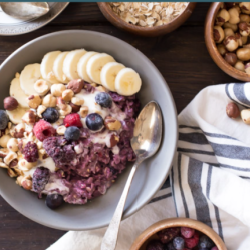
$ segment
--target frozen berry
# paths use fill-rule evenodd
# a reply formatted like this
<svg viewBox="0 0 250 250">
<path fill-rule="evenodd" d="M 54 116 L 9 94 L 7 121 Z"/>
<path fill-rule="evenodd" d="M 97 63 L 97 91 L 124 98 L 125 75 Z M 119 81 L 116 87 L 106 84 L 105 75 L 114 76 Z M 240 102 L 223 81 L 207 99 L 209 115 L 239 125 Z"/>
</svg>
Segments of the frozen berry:
<svg viewBox="0 0 250 250">
<path fill-rule="evenodd" d="M 25 160 L 29 162 L 35 162 L 37 161 L 39 157 L 38 152 L 37 144 L 33 142 L 29 141 L 25 146 L 22 152 L 24 155 Z"/>
<path fill-rule="evenodd" d="M 59 194 L 55 193 L 53 194 L 51 194 L 47 195 L 46 200 L 45 202 L 47 206 L 51 209 L 56 209 L 62 205 L 64 200 L 63 201 L 63 196 Z"/>
<path fill-rule="evenodd" d="M 202 235 L 200 238 L 199 244 L 199 248 L 205 249 L 203 248 L 209 248 L 209 249 L 213 247 L 214 245 L 213 241 L 207 236 L 206 235 Z"/>
<path fill-rule="evenodd" d="M 51 123 L 52 123 L 56 122 L 59 118 L 59 112 L 54 108 L 50 107 L 46 109 L 42 114 L 43 119 L 48 122 Z"/>
<path fill-rule="evenodd" d="M 211 250 L 220 250 L 216 247 L 218 246 L 214 246 Z"/>
<path fill-rule="evenodd" d="M 173 244 L 176 250 L 183 250 L 185 241 L 184 240 L 182 237 L 176 237 L 175 239 L 174 237 Z"/>
<path fill-rule="evenodd" d="M 191 249 L 198 245 L 199 241 L 199 236 L 198 232 L 195 231 L 195 232 L 192 238 L 186 238 L 185 241 L 185 245 L 186 247 Z"/>
<path fill-rule="evenodd" d="M 147 246 L 146 250 L 164 250 L 164 246 L 163 245 L 160 241 L 156 240 L 154 240 L 150 242 Z"/>
<path fill-rule="evenodd" d="M 40 121 L 36 123 L 33 129 L 35 135 L 38 139 L 38 140 L 42 141 L 49 137 L 54 136 L 52 135 L 56 134 L 56 131 L 51 124 L 43 120 L 40 120 Z"/>
<path fill-rule="evenodd" d="M 79 114 L 75 113 L 71 114 L 70 114 L 65 117 L 63 122 L 66 127 L 75 126 L 79 128 L 83 127 L 82 126 L 82 124 Z"/>
<path fill-rule="evenodd" d="M 89 114 L 86 118 L 86 125 L 90 130 L 94 131 L 98 131 L 103 128 L 104 124 L 103 118 L 98 114 L 96 113 L 93 113 Z"/>
<path fill-rule="evenodd" d="M 44 189 L 49 180 L 50 176 L 50 172 L 49 169 L 41 166 L 36 169 L 33 175 L 32 182 L 32 189 L 39 194 L 39 198 L 41 194 L 41 193 Z"/>
<path fill-rule="evenodd" d="M 80 137 L 80 131 L 77 127 L 73 126 L 66 128 L 66 130 L 64 136 L 67 141 L 74 141 L 79 139 Z"/>
<path fill-rule="evenodd" d="M 97 103 L 101 106 L 105 108 L 110 108 L 112 105 L 112 99 L 110 95 L 108 93 L 104 92 L 102 92 L 98 93 L 95 97 L 96 104 Z"/>
<path fill-rule="evenodd" d="M 193 236 L 195 232 L 195 230 L 191 228 L 187 227 L 181 227 L 181 232 L 182 236 L 186 238 L 190 238 L 193 237 Z"/>
<path fill-rule="evenodd" d="M 167 246 L 166 250 L 175 250 L 175 249 L 172 242 L 171 242 L 167 244 Z"/>
<path fill-rule="evenodd" d="M 9 118 L 5 111 L 4 110 L 0 110 L 0 130 L 2 130 L 6 128 L 8 124 L 9 120 Z"/>
<path fill-rule="evenodd" d="M 178 227 L 174 227 L 172 228 L 168 228 L 161 231 L 157 233 L 162 243 L 165 244 L 169 242 L 174 238 L 178 236 L 180 232 L 180 228 Z"/>
</svg>

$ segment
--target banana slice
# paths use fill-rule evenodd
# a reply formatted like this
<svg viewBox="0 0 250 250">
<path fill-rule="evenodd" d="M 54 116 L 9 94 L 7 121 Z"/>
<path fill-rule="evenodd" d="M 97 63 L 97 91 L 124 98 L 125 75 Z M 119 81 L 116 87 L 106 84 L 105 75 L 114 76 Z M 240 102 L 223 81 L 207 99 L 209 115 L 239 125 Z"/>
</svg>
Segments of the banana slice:
<svg viewBox="0 0 250 250">
<path fill-rule="evenodd" d="M 133 69 L 129 68 L 125 68 L 121 70 L 120 70 L 116 77 L 115 82 L 115 88 L 117 93 L 121 95 L 128 96 L 132 95 L 140 91 L 142 83 L 142 81 L 138 73 L 136 73 Z"/>
<path fill-rule="evenodd" d="M 109 55 L 105 53 L 99 53 L 101 54 L 97 54 L 91 57 L 87 63 L 86 70 L 89 77 L 92 81 L 96 83 L 101 84 L 100 75 L 101 69 L 102 71 L 103 66 L 109 62 L 115 62 L 114 58 Z"/>
<path fill-rule="evenodd" d="M 10 96 L 14 97 L 16 99 L 20 106 L 22 106 L 24 108 L 29 108 L 26 98 L 28 97 L 21 88 L 20 85 L 20 80 L 18 78 L 14 78 L 11 82 L 10 89 Z"/>
<path fill-rule="evenodd" d="M 36 63 L 34 64 L 30 64 L 26 66 L 25 67 L 22 71 L 20 75 L 20 85 L 21 89 L 25 92 L 26 95 L 30 95 L 37 94 L 35 90 L 34 89 L 34 84 L 40 77 L 41 79 L 40 64 Z"/>
<path fill-rule="evenodd" d="M 119 71 L 126 67 L 125 66 L 119 63 L 115 62 L 110 62 L 106 64 L 105 64 L 102 69 L 100 75 L 101 84 L 106 88 L 111 91 L 115 91 L 115 79 Z"/>
<path fill-rule="evenodd" d="M 44 56 L 41 63 L 41 69 L 40 67 L 42 77 L 46 80 L 53 84 L 53 83 L 57 83 L 59 82 L 55 76 L 54 71 L 53 73 L 53 68 L 54 62 L 56 58 L 61 52 L 62 51 L 53 51 L 44 55 Z"/>
<path fill-rule="evenodd" d="M 91 51 L 89 52 L 88 52 L 81 57 L 77 65 L 77 70 L 78 74 L 80 77 L 82 79 L 87 82 L 92 83 L 92 82 L 87 73 L 86 68 L 87 63 L 91 57 L 99 53 Z"/>
<path fill-rule="evenodd" d="M 69 81 L 66 76 L 63 72 L 63 63 L 65 58 L 69 52 L 67 50 L 66 52 L 62 52 L 59 54 L 57 56 L 54 62 L 53 69 L 53 73 L 54 71 L 55 76 L 59 82 L 64 83 L 68 83 Z"/>
<path fill-rule="evenodd" d="M 18 108 L 12 111 L 10 111 L 6 110 L 7 113 L 11 122 L 15 124 L 21 123 L 22 122 L 22 118 L 25 113 L 28 109 L 22 108 L 23 107 L 18 107 Z"/>
<path fill-rule="evenodd" d="M 80 59 L 86 52 L 84 49 L 77 49 L 79 50 L 75 50 L 68 53 L 65 58 L 63 64 L 63 72 L 69 80 L 79 79 L 79 76 L 77 72 L 77 65 Z"/>
</svg>

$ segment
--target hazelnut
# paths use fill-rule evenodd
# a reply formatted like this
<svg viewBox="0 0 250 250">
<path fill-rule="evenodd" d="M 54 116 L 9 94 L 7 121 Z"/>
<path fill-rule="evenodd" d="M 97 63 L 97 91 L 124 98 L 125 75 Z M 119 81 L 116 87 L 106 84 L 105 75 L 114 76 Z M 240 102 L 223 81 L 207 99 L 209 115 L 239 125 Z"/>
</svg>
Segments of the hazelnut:
<svg viewBox="0 0 250 250">
<path fill-rule="evenodd" d="M 238 32 L 237 34 L 236 32 L 235 37 L 238 43 L 238 46 L 242 46 L 243 44 L 242 37 Z"/>
<path fill-rule="evenodd" d="M 9 165 L 10 168 L 15 168 L 13 167 L 17 166 L 18 162 L 18 159 L 15 159 L 11 161 Z"/>
<path fill-rule="evenodd" d="M 224 38 L 224 30 L 219 26 L 214 26 L 213 33 L 215 42 L 218 43 L 222 42 Z"/>
<path fill-rule="evenodd" d="M 116 146 L 119 141 L 119 137 L 117 135 L 113 134 L 112 134 L 110 138 L 110 146 L 111 148 L 115 146 Z"/>
<path fill-rule="evenodd" d="M 15 159 L 17 159 L 17 154 L 14 152 L 9 152 L 8 154 L 4 159 L 4 163 L 7 165 L 9 165 L 11 162 L 12 161 Z"/>
<path fill-rule="evenodd" d="M 61 98 L 63 97 L 57 97 L 57 104 L 56 104 L 59 109 L 66 109 L 66 104 L 67 106 L 66 102 Z"/>
<path fill-rule="evenodd" d="M 242 41 L 242 44 L 245 45 L 247 43 L 248 39 L 248 37 L 247 36 L 243 36 L 241 37 Z"/>
<path fill-rule="evenodd" d="M 240 9 L 241 7 L 242 12 L 246 14 L 250 14 L 250 3 L 248 2 L 243 2 L 239 4 Z"/>
<path fill-rule="evenodd" d="M 79 113 L 82 118 L 84 118 L 88 115 L 88 111 L 89 111 L 87 106 L 83 106 L 82 108 L 81 106 Z"/>
<path fill-rule="evenodd" d="M 68 104 L 71 106 L 73 114 L 74 113 L 80 112 L 79 111 L 81 106 L 76 105 L 72 103 Z"/>
<path fill-rule="evenodd" d="M 13 137 L 17 138 L 21 138 L 24 137 L 25 128 L 25 124 L 24 123 L 20 123 L 14 127 L 14 132 Z"/>
<path fill-rule="evenodd" d="M 229 8 L 228 12 L 230 16 L 230 17 L 228 22 L 232 24 L 236 24 L 240 22 L 239 14 L 240 14 L 237 8 L 234 7 L 230 9 Z"/>
<path fill-rule="evenodd" d="M 39 158 L 40 160 L 44 160 L 44 159 L 48 158 L 48 156 L 45 150 L 46 149 L 41 148 L 43 149 L 39 149 L 38 154 L 39 154 Z"/>
<path fill-rule="evenodd" d="M 76 154 L 79 154 L 83 152 L 84 149 L 85 148 L 79 145 L 75 145 L 77 146 L 74 146 L 74 150 Z"/>
<path fill-rule="evenodd" d="M 227 22 L 222 26 L 225 28 L 231 28 L 235 33 L 238 29 L 238 28 L 237 24 L 232 24 L 228 22 Z"/>
<path fill-rule="evenodd" d="M 246 110 L 242 110 L 241 113 L 241 117 L 244 123 L 250 125 L 250 109 L 244 109 Z"/>
<path fill-rule="evenodd" d="M 232 36 L 234 36 L 235 35 L 233 30 L 231 28 L 228 28 L 224 29 L 224 31 L 225 37 Z"/>
<path fill-rule="evenodd" d="M 70 101 L 71 101 L 72 97 L 74 96 L 74 92 L 70 89 L 67 89 L 63 91 L 62 95 L 62 99 L 67 102 Z"/>
<path fill-rule="evenodd" d="M 46 81 L 42 79 L 40 79 L 36 81 L 34 85 L 34 89 L 38 94 L 43 96 L 44 95 L 48 92 L 50 88 L 50 84 Z"/>
<path fill-rule="evenodd" d="M 250 16 L 246 14 L 240 14 L 239 18 L 240 16 L 240 22 L 243 22 L 250 23 Z"/>
<path fill-rule="evenodd" d="M 8 148 L 1 148 L 0 151 L 0 156 L 1 158 L 5 158 L 9 152 Z"/>
<path fill-rule="evenodd" d="M 33 110 L 29 110 L 26 112 L 25 113 L 22 118 L 22 121 L 26 123 L 27 124 L 34 124 L 36 121 L 36 117 L 37 119 L 35 112 Z"/>
<path fill-rule="evenodd" d="M 21 182 L 21 186 L 25 189 L 27 190 L 31 190 L 32 188 L 32 181 L 24 178 L 25 179 Z"/>
<path fill-rule="evenodd" d="M 35 162 L 28 162 L 24 159 L 21 159 L 18 163 L 19 169 L 23 171 L 28 171 L 34 167 L 34 165 L 35 167 L 37 163 Z"/>
<path fill-rule="evenodd" d="M 39 105 L 37 109 L 37 113 L 38 117 L 42 118 L 42 114 L 47 108 L 45 106 L 41 105 Z"/>
<path fill-rule="evenodd" d="M 245 66 L 242 61 L 240 61 L 238 60 L 234 66 L 235 68 L 241 71 L 245 72 Z"/>
<path fill-rule="evenodd" d="M 115 130 L 119 130 L 121 128 L 121 124 L 120 121 L 116 120 L 116 119 L 109 116 L 107 116 L 104 120 L 104 126 L 108 129 L 112 131 Z"/>
<path fill-rule="evenodd" d="M 56 97 L 61 97 L 62 95 L 62 93 L 66 88 L 64 84 L 53 84 L 51 87 L 51 94 Z"/>
<path fill-rule="evenodd" d="M 240 33 L 242 36 L 249 36 L 250 32 L 250 26 L 249 24 L 245 22 L 241 22 L 240 24 L 239 22 L 239 26 L 238 24 Z"/>
<path fill-rule="evenodd" d="M 18 104 L 17 100 L 13 97 L 6 97 L 4 100 L 4 109 L 5 109 L 9 111 L 15 110 L 18 106 Z"/>
<path fill-rule="evenodd" d="M 47 80 L 53 82 L 56 81 L 57 83 L 57 79 L 53 71 L 52 71 L 48 73 L 46 79 L 49 79 Z"/>
<path fill-rule="evenodd" d="M 74 93 L 75 94 L 79 93 L 82 89 L 84 85 L 84 81 L 81 79 L 75 79 L 77 80 L 72 80 L 68 83 L 67 88 L 67 89 L 71 89 Z"/>
<path fill-rule="evenodd" d="M 46 95 L 43 99 L 42 104 L 43 105 L 46 107 L 54 107 L 56 106 L 57 98 L 53 96 L 50 94 Z"/>
<path fill-rule="evenodd" d="M 8 175 L 12 178 L 16 177 L 17 175 L 14 170 L 10 169 L 7 169 L 7 171 Z"/>
<path fill-rule="evenodd" d="M 72 107 L 70 105 L 66 104 L 67 105 L 63 108 L 65 109 L 61 109 L 59 110 L 60 116 L 66 116 L 66 115 L 71 113 L 72 109 Z"/>
<path fill-rule="evenodd" d="M 226 9 L 222 9 L 218 14 L 216 18 L 215 24 L 221 26 L 226 22 L 229 21 L 230 16 L 227 10 Z"/>
<path fill-rule="evenodd" d="M 224 58 L 226 62 L 233 66 L 235 65 L 237 61 L 237 57 L 235 53 L 226 53 Z"/>
<path fill-rule="evenodd" d="M 0 146 L 4 148 L 8 147 L 7 146 L 7 144 L 9 140 L 10 139 L 12 138 L 8 135 L 3 135 L 0 139 Z"/>
<path fill-rule="evenodd" d="M 107 89 L 106 88 L 102 86 L 100 86 L 96 87 L 97 90 L 101 92 L 107 92 Z"/>
<path fill-rule="evenodd" d="M 221 44 L 217 45 L 217 48 L 220 54 L 223 56 L 228 52 L 226 49 L 224 44 Z"/>
<path fill-rule="evenodd" d="M 17 152 L 19 148 L 18 147 L 18 140 L 16 138 L 13 138 L 9 139 L 9 140 L 7 144 L 7 147 L 10 151 Z"/>
<path fill-rule="evenodd" d="M 250 63 L 247 63 L 245 66 L 245 72 L 250 75 Z"/>
<path fill-rule="evenodd" d="M 225 2 L 224 4 L 227 9 L 233 8 L 235 5 L 235 3 L 233 2 Z"/>
<path fill-rule="evenodd" d="M 30 108 L 37 109 L 39 105 L 40 105 L 42 101 L 39 95 L 32 95 L 28 97 L 27 100 L 28 104 Z"/>
<path fill-rule="evenodd" d="M 65 135 L 64 134 L 66 130 L 66 127 L 63 125 L 59 126 L 56 130 L 57 134 L 61 135 Z"/>
<path fill-rule="evenodd" d="M 4 168 L 8 169 L 9 168 L 5 163 L 1 162 L 0 163 L 0 168 Z"/>
<path fill-rule="evenodd" d="M 232 52 L 233 51 L 237 49 L 238 47 L 238 43 L 236 38 L 234 37 L 236 36 L 229 36 L 225 38 L 224 42 L 223 42 L 227 50 Z"/>
<path fill-rule="evenodd" d="M 78 106 L 80 106 L 84 104 L 84 100 L 77 97 L 73 97 L 71 100 L 72 103 Z"/>
<path fill-rule="evenodd" d="M 246 61 L 250 60 L 250 48 L 239 48 L 236 52 L 238 59 L 242 61 Z"/>
</svg>

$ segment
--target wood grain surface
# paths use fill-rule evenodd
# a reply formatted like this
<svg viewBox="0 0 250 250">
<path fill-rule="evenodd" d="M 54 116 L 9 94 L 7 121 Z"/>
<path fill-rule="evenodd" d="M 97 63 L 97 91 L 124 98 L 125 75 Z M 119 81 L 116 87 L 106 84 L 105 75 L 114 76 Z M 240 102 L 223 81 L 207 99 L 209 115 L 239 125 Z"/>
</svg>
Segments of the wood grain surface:
<svg viewBox="0 0 250 250">
<path fill-rule="evenodd" d="M 207 11 L 209 7 L 210 3 L 198 3 L 193 14 L 187 22 L 177 30 L 165 36 L 156 38 L 150 38 L 138 37 L 119 30 L 108 22 L 106 20 L 100 12 L 96 3 L 70 3 L 68 7 L 53 21 L 44 27 L 31 33 L 19 36 L 9 37 L 0 37 L 0 63 L 2 63 L 11 53 L 24 44 L 42 35 L 61 30 L 80 29 L 98 31 L 115 36 L 125 41 L 141 51 L 155 64 L 166 80 L 172 92 L 176 105 L 179 114 L 195 96 L 199 91 L 207 86 L 215 84 L 234 82 L 239 82 L 232 78 L 219 69 L 210 57 L 205 46 L 204 35 L 204 23 Z M 0 197 L 0 250 L 44 250 L 66 232 L 51 229 L 40 225 L 26 218 L 17 212 L 11 207 Z"/>
</svg>

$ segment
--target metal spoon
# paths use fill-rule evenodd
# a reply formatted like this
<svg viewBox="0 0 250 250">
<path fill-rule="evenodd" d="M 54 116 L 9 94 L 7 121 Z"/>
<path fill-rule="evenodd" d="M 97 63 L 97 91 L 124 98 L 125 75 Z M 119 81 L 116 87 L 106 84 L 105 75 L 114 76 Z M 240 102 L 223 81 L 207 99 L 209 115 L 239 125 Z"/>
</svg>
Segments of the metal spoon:
<svg viewBox="0 0 250 250">
<path fill-rule="evenodd" d="M 119 228 L 120 223 L 123 212 L 124 207 L 131 183 L 134 176 L 136 170 L 141 163 L 146 159 L 152 156 L 156 153 L 159 148 L 161 142 L 162 136 L 162 116 L 161 111 L 159 106 L 156 102 L 152 101 L 147 104 L 141 112 L 135 123 L 135 129 L 134 127 L 133 137 L 130 142 L 133 150 L 136 156 L 136 160 L 131 170 L 126 183 L 122 194 L 111 221 L 102 241 L 101 250 L 114 250 L 116 246 L 117 239 Z"/>
<path fill-rule="evenodd" d="M 1 2 L 0 5 L 3 11 L 7 14 L 15 18 L 20 19 L 27 19 L 36 18 L 46 14 L 49 10 L 49 6 L 48 3 L 44 2 Z"/>
</svg>

